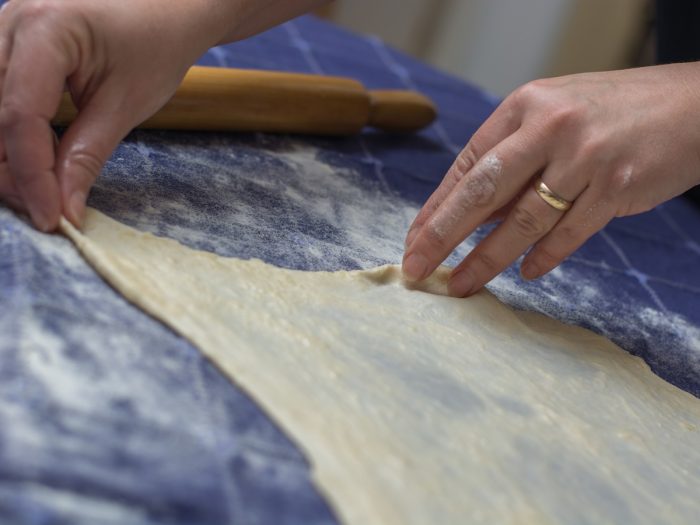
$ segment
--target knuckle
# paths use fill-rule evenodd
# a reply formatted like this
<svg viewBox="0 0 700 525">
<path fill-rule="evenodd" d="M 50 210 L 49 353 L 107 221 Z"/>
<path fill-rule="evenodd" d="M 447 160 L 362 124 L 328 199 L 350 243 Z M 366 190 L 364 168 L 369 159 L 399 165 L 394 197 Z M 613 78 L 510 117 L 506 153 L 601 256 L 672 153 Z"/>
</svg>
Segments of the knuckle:
<svg viewBox="0 0 700 525">
<path fill-rule="evenodd" d="M 562 105 L 562 96 L 557 84 L 557 79 L 549 78 L 543 78 L 530 81 L 516 89 L 512 95 L 514 104 L 524 110 L 534 107 L 539 109 L 548 111 Z"/>
<path fill-rule="evenodd" d="M 83 174 L 83 178 L 88 182 L 92 182 L 98 176 L 102 169 L 104 163 L 100 156 L 86 149 L 71 152 L 70 162 L 72 168 L 81 170 Z"/>
<path fill-rule="evenodd" d="M 552 268 L 558 265 L 563 260 L 564 256 L 556 253 L 548 246 L 543 244 L 544 245 L 536 245 L 532 252 L 531 259 L 537 262 L 540 267 L 545 268 Z"/>
<path fill-rule="evenodd" d="M 512 223 L 516 232 L 523 237 L 530 239 L 539 238 L 546 232 L 546 225 L 537 217 L 533 213 L 521 206 L 517 206 L 513 209 L 512 216 Z"/>
<path fill-rule="evenodd" d="M 21 105 L 9 99 L 5 99 L 0 106 L 0 128 L 5 129 L 10 129 L 15 128 L 18 124 L 31 118 L 32 116 L 31 112 Z"/>
<path fill-rule="evenodd" d="M 478 160 L 479 156 L 476 146 L 472 138 L 467 144 L 458 157 L 460 158 L 465 165 L 469 167 L 473 166 Z"/>
<path fill-rule="evenodd" d="M 547 126 L 553 133 L 563 132 L 570 129 L 578 130 L 583 120 L 584 111 L 579 107 L 572 104 L 565 104 L 551 109 L 547 117 Z"/>
<path fill-rule="evenodd" d="M 569 224 L 561 224 L 557 229 L 555 237 L 559 243 L 566 243 L 566 245 L 577 244 L 584 236 L 583 232 L 581 228 L 575 225 Z"/>
<path fill-rule="evenodd" d="M 428 219 L 432 216 L 439 207 L 443 199 L 433 195 L 424 205 L 415 219 L 413 225 L 412 223 L 412 228 L 417 228 L 423 226 Z"/>
<path fill-rule="evenodd" d="M 501 268 L 494 257 L 482 250 L 475 250 L 470 256 L 472 266 L 484 271 L 484 273 L 495 274 L 499 272 Z"/>
<path fill-rule="evenodd" d="M 464 167 L 463 161 L 458 157 L 455 161 L 452 166 L 449 170 L 446 176 L 446 182 L 450 188 L 454 187 L 464 176 L 468 170 Z"/>
<path fill-rule="evenodd" d="M 578 156 L 582 161 L 590 163 L 595 162 L 604 161 L 605 152 L 608 147 L 608 141 L 600 135 L 595 136 L 589 135 L 579 141 L 578 148 Z"/>
<path fill-rule="evenodd" d="M 449 226 L 442 224 L 437 221 L 432 220 L 423 228 L 424 235 L 424 239 L 429 248 L 429 252 L 436 252 L 441 253 L 448 249 L 449 237 L 451 232 Z"/>
<path fill-rule="evenodd" d="M 526 83 L 515 90 L 512 95 L 514 102 L 519 105 L 524 106 L 541 101 L 547 96 L 545 94 L 547 90 L 546 80 L 534 80 Z"/>
<path fill-rule="evenodd" d="M 19 3 L 17 14 L 22 21 L 30 22 L 43 19 L 54 14 L 59 6 L 59 2 L 56 0 L 26 0 L 20 4 Z"/>
<path fill-rule="evenodd" d="M 456 158 L 450 170 L 450 175 L 454 182 L 457 182 L 463 178 L 472 168 L 476 163 L 479 158 L 472 140 L 469 142 Z"/>
<path fill-rule="evenodd" d="M 588 104 L 584 101 L 575 99 L 567 95 L 557 88 L 552 79 L 545 79 L 529 82 L 514 92 L 514 100 L 524 113 L 530 115 L 532 120 L 543 133 L 550 134 L 569 132 L 575 132 L 578 137 L 584 126 L 589 110 Z"/>
<path fill-rule="evenodd" d="M 465 212 L 473 208 L 486 208 L 492 206 L 496 197 L 498 180 L 501 173 L 501 162 L 496 158 L 487 157 L 477 165 L 461 183 L 458 187 L 458 200 L 459 204 Z"/>
</svg>

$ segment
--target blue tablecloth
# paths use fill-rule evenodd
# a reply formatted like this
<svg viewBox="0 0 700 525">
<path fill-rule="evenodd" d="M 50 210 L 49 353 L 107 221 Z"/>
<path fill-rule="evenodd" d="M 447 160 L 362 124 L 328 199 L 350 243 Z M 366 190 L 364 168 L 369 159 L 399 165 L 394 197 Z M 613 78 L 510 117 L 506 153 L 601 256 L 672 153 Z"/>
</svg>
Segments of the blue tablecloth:
<svg viewBox="0 0 700 525">
<path fill-rule="evenodd" d="M 184 340 L 125 301 L 97 276 L 64 238 L 36 233 L 24 220 L 0 208 L 0 523 L 216 524 L 221 523 L 335 523 L 332 510 L 312 485 L 306 459 L 264 412 Z M 278 265 L 308 270 L 368 267 L 400 260 L 405 228 L 471 134 L 495 107 L 496 100 L 471 85 L 442 74 L 383 45 L 378 39 L 353 36 L 311 17 L 304 17 L 244 42 L 211 50 L 200 62 L 208 65 L 286 70 L 352 76 L 370 87 L 419 89 L 433 98 L 441 109 L 438 123 L 416 136 L 390 136 L 369 130 L 361 136 L 342 139 L 241 134 L 133 132 L 117 150 L 91 194 L 90 204 L 124 223 L 223 255 L 259 258 Z M 554 273 L 534 283 L 523 283 L 512 268 L 490 285 L 491 290 L 512 306 L 536 310 L 603 333 L 631 352 L 644 358 L 661 377 L 700 396 L 700 211 L 680 198 L 644 215 L 614 221 Z M 468 242 L 450 259 L 453 264 L 468 250 Z"/>
</svg>

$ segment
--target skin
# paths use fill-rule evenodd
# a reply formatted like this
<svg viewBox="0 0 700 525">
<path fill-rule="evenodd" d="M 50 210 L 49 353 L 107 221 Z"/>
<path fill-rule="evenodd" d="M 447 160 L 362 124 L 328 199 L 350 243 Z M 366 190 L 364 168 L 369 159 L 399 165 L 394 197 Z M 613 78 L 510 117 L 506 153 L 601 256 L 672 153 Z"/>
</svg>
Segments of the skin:
<svg viewBox="0 0 700 525">
<path fill-rule="evenodd" d="M 700 182 L 700 62 L 602 73 L 583 74 L 531 82 L 511 94 L 473 136 L 415 220 L 407 236 L 403 270 L 408 280 L 424 280 L 477 226 L 494 219 L 502 222 L 452 273 L 449 289 L 455 297 L 473 294 L 527 251 L 521 266 L 522 275 L 529 280 L 547 273 L 614 217 L 644 212 Z M 12 0 L 0 11 L 0 200 L 29 215 L 39 230 L 54 231 L 62 213 L 79 228 L 89 190 L 118 142 L 134 127 L 155 113 L 172 95 L 187 70 L 210 46 L 243 39 L 321 4 L 321 0 L 193 0 L 185 2 L 166 0 Z M 58 142 L 49 126 L 65 88 L 71 93 L 80 115 Z M 531 188 L 539 174 L 554 192 L 575 204 L 565 213 L 548 206 Z"/>
<path fill-rule="evenodd" d="M 189 67 L 211 46 L 245 38 L 300 14 L 323 2 L 316 0 L 196 0 L 177 2 L 166 0 L 123 0 L 106 2 L 102 0 L 12 0 L 0 11 L 0 198 L 15 209 L 28 213 L 36 227 L 45 232 L 55 230 L 62 212 L 77 227 L 81 223 L 89 190 L 114 149 L 129 131 L 152 115 L 169 100 Z M 65 88 L 69 91 L 79 110 L 78 117 L 57 143 L 50 124 Z"/>
<path fill-rule="evenodd" d="M 599 73 L 590 73 L 536 81 L 521 87 L 508 97 L 474 135 L 416 218 L 407 235 L 403 271 L 410 281 L 425 279 L 457 246 L 480 225 L 496 218 L 502 222 L 452 271 L 448 287 L 452 296 L 472 295 L 524 254 L 520 272 L 525 279 L 535 279 L 552 270 L 613 218 L 642 213 L 700 183 L 700 62 Z M 565 213 L 548 205 L 532 188 L 538 175 L 559 196 L 574 203 Z"/>
</svg>

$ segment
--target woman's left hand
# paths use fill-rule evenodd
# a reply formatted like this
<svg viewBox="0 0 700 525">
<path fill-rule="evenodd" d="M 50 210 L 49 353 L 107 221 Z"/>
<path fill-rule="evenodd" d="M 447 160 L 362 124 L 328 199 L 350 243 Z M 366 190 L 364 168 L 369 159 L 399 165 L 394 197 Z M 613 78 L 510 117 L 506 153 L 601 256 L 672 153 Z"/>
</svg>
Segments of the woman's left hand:
<svg viewBox="0 0 700 525">
<path fill-rule="evenodd" d="M 474 293 L 528 251 L 520 267 L 524 279 L 535 279 L 552 270 L 613 218 L 644 212 L 700 183 L 700 62 L 599 73 L 590 73 L 536 81 L 519 88 L 504 101 L 474 135 L 415 219 L 408 233 L 403 268 L 406 278 L 416 281 L 428 277 L 453 250 L 480 225 L 495 218 L 503 220 L 453 271 L 449 283 L 450 294 L 463 297 Z M 534 187 L 543 181 L 554 197 L 541 196 Z"/>
</svg>

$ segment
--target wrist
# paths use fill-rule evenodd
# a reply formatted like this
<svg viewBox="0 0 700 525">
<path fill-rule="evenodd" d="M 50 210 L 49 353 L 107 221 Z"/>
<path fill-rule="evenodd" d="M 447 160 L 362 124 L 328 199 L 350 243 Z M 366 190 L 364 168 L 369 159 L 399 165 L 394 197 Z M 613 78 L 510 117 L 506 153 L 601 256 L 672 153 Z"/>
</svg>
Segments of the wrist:
<svg viewBox="0 0 700 525">
<path fill-rule="evenodd" d="M 264 31 L 303 14 L 318 6 L 328 2 L 330 0 L 211 0 L 207 3 L 214 4 L 208 11 L 214 15 L 213 25 L 218 26 L 214 33 L 218 36 L 212 45 L 217 45 L 239 41 Z"/>
</svg>

